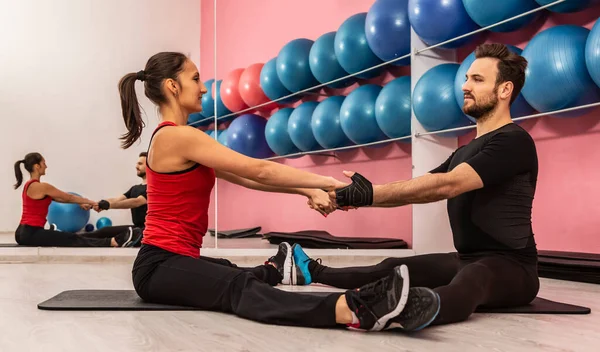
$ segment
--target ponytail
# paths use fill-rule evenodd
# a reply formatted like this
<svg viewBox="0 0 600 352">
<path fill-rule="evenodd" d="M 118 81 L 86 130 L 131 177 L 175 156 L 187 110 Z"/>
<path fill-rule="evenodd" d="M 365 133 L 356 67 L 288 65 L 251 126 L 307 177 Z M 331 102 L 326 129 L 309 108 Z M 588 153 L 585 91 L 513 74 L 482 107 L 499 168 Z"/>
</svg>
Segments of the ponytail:
<svg viewBox="0 0 600 352">
<path fill-rule="evenodd" d="M 19 160 L 14 164 L 15 176 L 17 181 L 14 187 L 15 190 L 20 187 L 23 181 L 23 175 L 20 166 L 21 163 L 24 163 L 24 160 Z"/>
<path fill-rule="evenodd" d="M 127 133 L 121 136 L 122 143 L 121 145 L 124 150 L 132 146 L 141 136 L 143 127 L 145 127 L 145 124 L 142 118 L 139 104 L 135 89 L 135 83 L 139 75 L 135 73 L 129 73 L 122 78 L 119 83 L 119 90 L 121 101 L 122 113 L 125 125 L 128 131 Z"/>
<path fill-rule="evenodd" d="M 136 80 L 144 81 L 144 90 L 145 96 L 158 106 L 167 102 L 167 98 L 164 93 L 162 87 L 164 80 L 169 79 L 178 80 L 179 75 L 184 69 L 184 65 L 188 59 L 184 54 L 176 52 L 161 52 L 152 56 L 146 64 L 145 69 L 136 73 L 130 73 L 122 77 L 118 85 L 121 101 L 122 113 L 127 131 L 120 139 L 122 140 L 122 148 L 126 149 L 133 145 L 140 137 L 145 124 L 142 118 L 139 104 L 135 89 L 135 84 Z"/>
<path fill-rule="evenodd" d="M 23 174 L 20 167 L 20 164 L 23 163 L 25 168 L 29 173 L 33 172 L 35 165 L 38 165 L 44 160 L 41 154 L 36 152 L 32 152 L 27 154 L 23 160 L 20 160 L 15 163 L 14 166 L 15 175 L 17 182 L 14 186 L 14 190 L 20 187 L 23 181 Z"/>
</svg>

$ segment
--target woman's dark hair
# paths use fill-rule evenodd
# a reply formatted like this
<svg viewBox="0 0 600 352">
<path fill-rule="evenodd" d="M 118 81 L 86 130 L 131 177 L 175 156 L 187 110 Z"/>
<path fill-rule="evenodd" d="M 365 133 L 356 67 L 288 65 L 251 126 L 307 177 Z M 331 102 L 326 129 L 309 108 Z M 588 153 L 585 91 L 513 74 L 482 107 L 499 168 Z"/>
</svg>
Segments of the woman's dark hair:
<svg viewBox="0 0 600 352">
<path fill-rule="evenodd" d="M 23 162 L 25 168 L 29 173 L 33 172 L 34 165 L 42 163 L 43 158 L 41 154 L 36 152 L 28 153 L 23 160 L 16 161 L 14 165 L 15 175 L 17 182 L 14 186 L 14 190 L 20 187 L 23 181 L 23 175 L 20 166 Z"/>
<path fill-rule="evenodd" d="M 154 103 L 159 105 L 168 101 L 162 90 L 162 84 L 165 79 L 172 79 L 177 80 L 178 76 L 183 70 L 187 58 L 184 54 L 176 52 L 162 52 L 152 56 L 148 61 L 144 70 L 136 73 L 129 73 L 122 78 L 119 83 L 119 89 L 123 118 L 128 131 L 127 133 L 121 136 L 122 144 L 122 148 L 127 149 L 137 141 L 141 135 L 145 123 L 142 119 L 139 104 L 135 90 L 135 84 L 136 80 L 140 80 L 144 82 L 145 95 Z"/>
</svg>

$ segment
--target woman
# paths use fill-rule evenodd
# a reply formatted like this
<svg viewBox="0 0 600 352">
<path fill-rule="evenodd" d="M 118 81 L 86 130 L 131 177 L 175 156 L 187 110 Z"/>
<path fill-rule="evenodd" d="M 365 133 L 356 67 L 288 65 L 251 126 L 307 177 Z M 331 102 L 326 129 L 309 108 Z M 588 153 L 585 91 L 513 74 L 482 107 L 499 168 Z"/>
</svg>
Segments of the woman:
<svg viewBox="0 0 600 352">
<path fill-rule="evenodd" d="M 94 233 L 83 235 L 59 231 L 45 230 L 44 227 L 50 204 L 53 200 L 57 202 L 79 204 L 82 209 L 88 210 L 97 205 L 94 201 L 72 194 L 66 193 L 56 188 L 50 184 L 41 182 L 41 177 L 45 175 L 47 167 L 45 160 L 40 153 L 28 153 L 25 158 L 14 163 L 15 176 L 17 181 L 13 188 L 18 189 L 23 182 L 21 163 L 30 174 L 30 180 L 24 184 L 22 196 L 23 204 L 21 221 L 15 233 L 15 240 L 19 245 L 34 246 L 79 247 L 119 247 L 128 246 L 133 243 L 135 239 L 141 237 L 141 233 L 132 230 L 122 231 L 118 234 Z"/>
<path fill-rule="evenodd" d="M 289 243 L 280 244 L 278 253 L 264 265 L 254 268 L 238 268 L 226 260 L 200 257 L 202 239 L 207 229 L 209 200 L 216 176 L 249 188 L 266 191 L 306 194 L 324 212 L 331 211 L 336 206 L 318 195 L 320 190 L 332 190 L 346 185 L 334 178 L 321 176 L 276 163 L 247 157 L 223 146 L 202 131 L 186 125 L 188 114 L 201 111 L 201 97 L 208 92 L 200 79 L 196 66 L 181 53 L 163 52 L 151 57 L 142 71 L 125 75 L 119 82 L 122 111 L 127 133 L 122 136 L 122 148 L 128 148 L 139 139 L 144 125 L 135 90 L 136 79 L 144 82 L 145 95 L 158 106 L 162 121 L 151 136 L 146 165 L 148 211 L 142 244 L 132 270 L 134 287 L 141 298 L 149 302 L 197 307 L 202 309 L 229 312 L 253 320 L 271 324 L 317 327 L 332 327 L 342 323 L 360 330 L 383 330 L 403 325 L 406 330 L 414 330 L 425 326 L 434 318 L 439 306 L 436 295 L 430 290 L 422 288 L 411 288 L 409 293 L 408 273 L 405 266 L 395 268 L 390 276 L 356 290 L 319 296 L 282 291 L 272 287 L 280 282 L 289 283 L 294 268 Z"/>
</svg>

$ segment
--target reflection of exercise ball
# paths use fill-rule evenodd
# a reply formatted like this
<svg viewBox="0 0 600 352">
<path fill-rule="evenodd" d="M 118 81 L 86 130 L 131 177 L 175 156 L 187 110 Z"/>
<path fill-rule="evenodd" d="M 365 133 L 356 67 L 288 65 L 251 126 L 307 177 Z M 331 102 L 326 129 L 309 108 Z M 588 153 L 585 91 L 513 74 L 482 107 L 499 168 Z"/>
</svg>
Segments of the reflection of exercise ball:
<svg viewBox="0 0 600 352">
<path fill-rule="evenodd" d="M 103 229 L 101 228 L 112 226 L 112 222 L 109 218 L 105 217 L 102 217 L 98 219 L 96 223 L 96 228 L 99 229 Z"/>
<path fill-rule="evenodd" d="M 593 103 L 600 100 L 600 89 L 593 81 L 586 66 L 585 53 L 586 42 L 590 31 L 583 27 L 571 25 L 559 25 L 547 29 L 534 36 L 523 50 L 522 56 L 528 60 L 528 66 L 526 72 L 526 82 L 522 90 L 523 95 L 527 102 L 539 112 L 546 112 Z M 584 109 L 560 114 L 552 114 L 556 117 L 576 117 L 587 113 L 590 109 Z"/>
<path fill-rule="evenodd" d="M 538 7 L 534 0 L 504 0 L 498 1 L 466 0 L 462 0 L 465 8 L 470 17 L 481 27 L 485 27 L 532 10 Z M 489 30 L 495 32 L 510 32 L 522 28 L 534 20 L 540 14 L 539 10 L 538 12 L 525 16 L 491 28 Z"/>
<path fill-rule="evenodd" d="M 426 131 L 434 131 L 465 126 L 471 124 L 457 103 L 454 92 L 454 84 L 456 73 L 460 65 L 453 63 L 446 63 L 435 66 L 424 73 L 417 82 L 414 89 L 412 99 L 412 104 L 414 113 L 417 119 Z M 462 133 L 459 131 L 445 133 L 449 136 L 455 136 Z"/>
<path fill-rule="evenodd" d="M 239 90 L 239 86 L 240 78 L 244 70 L 243 68 L 239 68 L 233 70 L 229 72 L 223 80 L 220 89 L 220 95 L 224 105 L 228 108 L 227 109 L 233 112 L 237 112 L 242 110 L 248 108 L 248 106 L 242 98 Z"/>
<path fill-rule="evenodd" d="M 366 31 L 366 39 L 370 48 L 381 60 L 386 61 L 392 60 L 408 54 L 410 54 L 410 23 L 408 17 L 408 0 L 377 0 L 371 7 L 367 13 L 365 29 Z M 410 57 L 394 62 L 393 65 L 410 65 Z"/>
<path fill-rule="evenodd" d="M 88 210 L 83 210 L 78 204 L 62 203 L 53 201 L 49 207 L 47 219 L 49 224 L 55 224 L 59 230 L 66 232 L 77 232 L 84 228 L 89 221 L 90 213 Z M 76 193 L 70 193 L 78 196 Z"/>
<path fill-rule="evenodd" d="M 462 109 L 464 102 L 464 92 L 461 90 L 466 80 L 466 74 L 472 64 L 476 59 L 474 51 L 468 56 L 466 57 L 460 66 L 455 77 L 454 88 L 454 92 L 456 100 L 460 108 Z M 511 117 L 515 118 L 533 114 L 535 111 L 525 99 L 521 92 L 512 104 L 510 109 Z M 522 51 L 520 48 L 510 45 L 506 45 L 509 50 L 517 54 L 521 55 Z M 476 122 L 474 118 L 467 115 L 467 116 L 471 121 Z"/>
<path fill-rule="evenodd" d="M 412 27 L 417 35 L 426 44 L 431 46 L 476 30 L 480 27 L 470 18 L 463 4 L 462 0 L 409 0 L 408 4 L 409 10 L 409 19 Z M 477 40 L 480 34 L 474 34 L 441 46 L 443 48 L 451 49 L 460 47 L 470 42 Z"/>
</svg>

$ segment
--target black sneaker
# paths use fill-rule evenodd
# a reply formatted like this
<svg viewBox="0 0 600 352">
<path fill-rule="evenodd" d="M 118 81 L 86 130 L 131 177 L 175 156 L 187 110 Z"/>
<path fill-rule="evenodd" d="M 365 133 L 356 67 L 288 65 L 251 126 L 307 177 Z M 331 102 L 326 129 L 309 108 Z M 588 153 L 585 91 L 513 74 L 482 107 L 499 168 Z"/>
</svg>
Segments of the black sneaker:
<svg viewBox="0 0 600 352">
<path fill-rule="evenodd" d="M 407 332 L 416 331 L 423 329 L 432 323 L 438 315 L 440 308 L 440 299 L 438 294 L 434 291 L 428 288 L 420 287 L 415 287 L 410 289 L 407 303 L 401 313 L 397 316 L 390 319 L 385 329 L 393 329 L 397 328 Z"/>
<path fill-rule="evenodd" d="M 139 228 L 130 228 L 131 236 L 129 243 L 124 244 L 123 247 L 139 247 L 140 244 L 143 237 L 143 233 L 141 229 Z"/>
<path fill-rule="evenodd" d="M 294 268 L 292 257 L 292 253 L 290 244 L 286 242 L 279 243 L 278 251 L 275 256 L 272 257 L 266 262 L 275 264 L 275 265 L 282 277 L 281 283 L 286 285 L 290 285 L 292 280 L 291 281 L 292 272 Z"/>
<path fill-rule="evenodd" d="M 345 295 L 349 307 L 355 314 L 359 320 L 359 324 L 348 324 L 349 329 L 368 331 L 378 331 L 382 330 L 386 327 L 389 320 L 399 315 L 404 308 L 408 298 L 409 292 L 409 275 L 407 265 L 396 266 L 389 276 L 364 286 L 356 290 L 347 291 Z"/>
<path fill-rule="evenodd" d="M 131 227 L 129 227 L 127 232 L 124 232 L 117 235 L 114 238 L 117 243 L 118 247 L 127 247 L 133 238 L 133 231 Z"/>
</svg>

